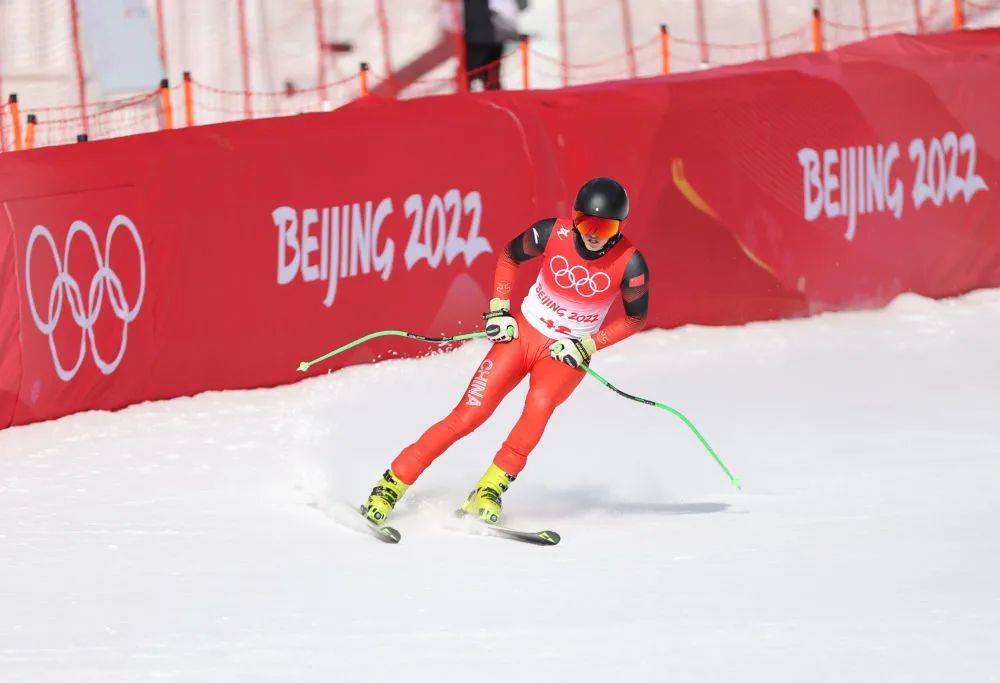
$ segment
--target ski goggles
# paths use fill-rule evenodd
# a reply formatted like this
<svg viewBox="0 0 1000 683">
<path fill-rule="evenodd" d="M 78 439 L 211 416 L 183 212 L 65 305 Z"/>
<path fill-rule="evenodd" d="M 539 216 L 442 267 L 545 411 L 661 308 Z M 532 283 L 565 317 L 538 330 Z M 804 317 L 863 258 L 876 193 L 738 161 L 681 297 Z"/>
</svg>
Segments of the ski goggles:
<svg viewBox="0 0 1000 683">
<path fill-rule="evenodd" d="M 608 240 L 619 232 L 621 224 L 621 220 L 591 216 L 578 211 L 574 215 L 573 224 L 582 236 L 593 236 L 602 240 Z"/>
</svg>

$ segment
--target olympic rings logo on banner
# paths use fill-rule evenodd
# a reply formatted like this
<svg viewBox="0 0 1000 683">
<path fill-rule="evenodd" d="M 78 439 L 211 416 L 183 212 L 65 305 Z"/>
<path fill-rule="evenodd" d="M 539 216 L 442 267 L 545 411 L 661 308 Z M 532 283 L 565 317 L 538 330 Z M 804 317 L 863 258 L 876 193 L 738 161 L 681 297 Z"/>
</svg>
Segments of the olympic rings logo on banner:
<svg viewBox="0 0 1000 683">
<path fill-rule="evenodd" d="M 129 325 L 138 315 L 144 297 L 146 281 L 146 265 L 142 242 L 135 224 L 126 216 L 119 214 L 114 217 L 109 226 L 102 255 L 95 233 L 86 222 L 78 220 L 71 223 L 61 259 L 51 233 L 44 225 L 36 225 L 29 236 L 26 253 L 25 274 L 28 301 L 33 319 L 40 332 L 48 337 L 50 348 L 57 375 L 67 383 L 77 374 L 85 358 L 88 344 L 95 364 L 103 374 L 109 375 L 117 369 L 126 351 Z M 139 288 L 135 303 L 129 306 L 120 277 L 111 267 L 110 258 L 112 240 L 119 227 L 125 227 L 136 245 L 139 261 Z M 33 291 L 31 272 L 32 254 L 38 239 L 48 243 L 56 268 L 57 275 L 49 292 L 46 319 L 41 318 Z M 95 342 L 94 326 L 101 313 L 105 295 L 114 315 L 124 323 L 120 345 L 116 356 L 109 361 L 102 357 Z M 74 322 L 81 330 L 80 348 L 75 364 L 70 368 L 64 367 L 54 342 L 54 331 L 60 320 L 65 302 Z M 85 298 L 79 282 L 70 274 L 69 256 L 72 242 L 79 235 L 85 237 L 92 247 L 98 267 L 89 284 Z"/>
<path fill-rule="evenodd" d="M 581 265 L 570 267 L 567 258 L 561 255 L 556 255 L 550 261 L 549 266 L 555 277 L 556 284 L 565 289 L 573 288 L 581 296 L 588 298 L 607 290 L 611 284 L 611 277 L 606 272 L 598 272 L 592 275 L 587 268 Z"/>
</svg>

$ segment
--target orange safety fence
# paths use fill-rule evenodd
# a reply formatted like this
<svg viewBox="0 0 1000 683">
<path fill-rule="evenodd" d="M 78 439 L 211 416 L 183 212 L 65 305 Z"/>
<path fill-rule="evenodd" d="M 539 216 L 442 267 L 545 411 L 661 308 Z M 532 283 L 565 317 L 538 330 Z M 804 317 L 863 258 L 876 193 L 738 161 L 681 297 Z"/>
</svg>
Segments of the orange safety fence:
<svg viewBox="0 0 1000 683">
<path fill-rule="evenodd" d="M 458 85 L 457 74 L 449 77 L 424 78 L 418 79 L 397 91 L 397 97 L 404 99 L 429 96 L 451 94 L 455 93 Z M 516 81 L 520 86 L 523 76 L 520 47 L 514 47 L 498 59 L 487 64 L 465 72 L 465 83 L 474 82 L 492 69 L 499 68 L 502 75 L 515 74 Z M 380 71 L 370 70 L 370 76 L 375 83 L 385 83 L 389 77 Z M 508 84 L 514 81 L 508 79 Z"/>
<path fill-rule="evenodd" d="M 33 144 L 37 146 L 71 143 L 85 130 L 93 140 L 191 125 L 329 111 L 369 93 L 408 98 L 454 93 L 492 69 L 500 69 L 503 88 L 524 88 L 539 82 L 567 86 L 638 76 L 645 77 L 686 69 L 731 64 L 813 50 L 817 29 L 824 49 L 869 36 L 898 31 L 919 31 L 950 23 L 952 0 L 935 0 L 916 4 L 911 15 L 881 24 L 869 24 L 866 13 L 863 25 L 832 21 L 820 15 L 818 27 L 813 16 L 796 28 L 771 37 L 769 25 L 762 33 L 767 39 L 744 42 L 718 42 L 683 37 L 665 28 L 636 43 L 629 33 L 627 49 L 589 61 L 572 61 L 564 48 L 554 57 L 527 41 L 508 44 L 507 52 L 498 61 L 460 75 L 456 66 L 442 68 L 404 84 L 396 83 L 392 70 L 367 67 L 349 74 L 333 69 L 340 78 L 302 89 L 289 80 L 283 90 L 267 91 L 219 88 L 186 75 L 181 85 L 165 85 L 150 91 L 119 99 L 89 102 L 79 105 L 33 108 L 29 102 L 0 102 L 0 153 L 26 147 L 25 124 L 27 115 L 34 115 Z M 1000 9 L 1000 0 L 964 0 L 964 19 Z"/>
<path fill-rule="evenodd" d="M 356 74 L 310 88 L 298 88 L 291 85 L 280 91 L 247 91 L 218 88 L 201 82 L 192 76 L 190 80 L 194 119 L 199 123 L 213 123 L 246 119 L 295 115 L 303 113 L 327 111 L 340 106 L 361 96 L 360 80 Z M 180 100 L 175 98 L 175 106 L 184 105 L 183 94 Z M 252 115 L 247 117 L 247 105 Z"/>
<path fill-rule="evenodd" d="M 659 47 L 659 35 L 643 43 L 625 51 L 593 62 L 577 63 L 564 62 L 568 69 L 587 69 L 602 68 L 612 64 L 617 64 L 629 60 L 630 57 L 647 50 L 652 47 Z M 532 49 L 532 54 L 550 62 L 562 64 L 561 60 L 553 58 L 536 50 Z"/>
<path fill-rule="evenodd" d="M 624 66 L 631 60 L 637 64 L 637 74 L 641 76 L 667 72 L 672 62 L 687 67 L 703 67 L 734 63 L 811 50 L 812 21 L 766 40 L 733 43 L 688 39 L 669 32 L 670 50 L 665 55 L 659 34 L 631 49 L 590 62 L 573 63 L 532 49 L 532 57 L 536 58 L 531 69 L 550 79 L 560 77 L 562 85 L 572 85 L 614 78 L 625 78 Z M 866 33 L 870 35 L 901 31 L 918 31 L 942 15 L 943 5 L 936 3 L 925 12 L 914 17 L 868 27 L 827 20 L 821 17 L 821 30 L 831 29 L 838 32 L 852 34 L 847 38 L 839 35 L 835 40 L 826 39 L 826 47 L 862 39 Z M 991 8 L 1000 7 L 1000 2 Z"/>
<path fill-rule="evenodd" d="M 935 3 L 928 11 L 896 21 L 874 25 L 860 26 L 841 23 L 827 19 L 823 19 L 825 24 L 837 30 L 856 33 L 858 39 L 864 37 L 867 31 L 870 35 L 909 31 L 921 32 L 944 12 L 944 5 Z M 999 3 L 996 7 L 1000 7 Z"/>
<path fill-rule="evenodd" d="M 72 143 L 87 129 L 90 139 L 108 138 L 158 130 L 162 128 L 162 114 L 158 105 L 161 90 L 157 89 L 149 92 L 114 100 L 88 102 L 82 113 L 79 105 L 33 108 L 22 102 L 20 109 L 20 118 L 29 124 L 28 117 L 32 119 L 32 140 L 28 140 L 22 127 L 14 123 L 10 107 L 6 104 L 3 119 L 3 143 L 8 150 L 20 144 L 24 147 L 43 146 Z"/>
<path fill-rule="evenodd" d="M 530 71 L 546 82 L 556 82 L 563 86 L 579 85 L 607 80 L 624 79 L 630 78 L 629 74 L 634 73 L 636 77 L 645 77 L 664 74 L 664 54 L 661 35 L 658 29 L 651 37 L 622 52 L 586 62 L 572 62 L 557 58 L 533 48 L 530 51 L 532 61 Z M 670 59 L 675 63 L 697 66 L 697 62 L 688 59 L 682 54 L 678 57 L 677 50 L 671 50 Z M 677 41 L 676 37 L 671 33 L 669 41 Z"/>
<path fill-rule="evenodd" d="M 456 92 L 456 77 L 447 77 L 445 78 L 426 78 L 417 80 L 400 92 L 396 95 L 402 99 L 452 94 Z M 385 82 L 386 76 L 380 73 L 373 73 L 373 80 L 376 82 Z M 482 70 L 487 69 L 484 66 Z"/>
<path fill-rule="evenodd" d="M 682 53 L 675 58 L 682 63 L 701 64 L 702 49 L 710 58 L 710 62 L 704 66 L 726 64 L 765 58 L 770 50 L 771 57 L 805 51 L 810 47 L 808 42 L 812 26 L 804 26 L 773 37 L 768 43 L 758 41 L 742 43 L 733 43 L 711 42 L 703 44 L 700 41 L 671 37 L 672 42 L 683 49 L 672 52 L 671 56 L 672 60 L 678 52 Z M 724 55 L 721 59 L 717 56 L 721 51 Z M 686 57 L 683 48 L 691 55 Z"/>
</svg>

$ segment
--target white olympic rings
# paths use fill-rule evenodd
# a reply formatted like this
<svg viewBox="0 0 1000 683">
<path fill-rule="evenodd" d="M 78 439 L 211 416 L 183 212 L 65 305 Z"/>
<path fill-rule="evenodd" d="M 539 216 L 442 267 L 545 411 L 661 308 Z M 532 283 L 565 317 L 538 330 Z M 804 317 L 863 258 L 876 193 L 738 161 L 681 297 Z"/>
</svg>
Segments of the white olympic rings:
<svg viewBox="0 0 1000 683">
<path fill-rule="evenodd" d="M 587 268 L 581 265 L 570 267 L 567 257 L 556 255 L 550 261 L 549 266 L 555 278 L 556 284 L 565 289 L 573 288 L 581 296 L 588 298 L 607 290 L 611 284 L 611 277 L 606 272 L 598 272 L 591 275 Z"/>
<path fill-rule="evenodd" d="M 103 374 L 108 375 L 114 372 L 122 361 L 127 346 L 128 326 L 138 315 L 144 296 L 146 280 L 146 265 L 142 241 L 135 225 L 128 217 L 118 214 L 111 220 L 102 255 L 95 233 L 85 221 L 77 220 L 70 225 L 61 260 L 51 232 L 43 225 L 36 225 L 29 236 L 26 252 L 25 273 L 27 296 L 32 316 L 40 332 L 47 336 L 57 374 L 64 381 L 70 381 L 78 372 L 85 358 L 88 341 L 93 361 Z M 112 239 L 118 228 L 123 226 L 130 232 L 138 251 L 139 265 L 139 288 L 135 304 L 128 306 L 121 279 L 111 266 L 110 261 Z M 48 243 L 55 263 L 57 276 L 53 282 L 48 299 L 47 318 L 43 320 L 39 313 L 34 295 L 31 274 L 32 252 L 39 238 Z M 123 322 L 122 337 L 117 355 L 109 362 L 102 357 L 95 341 L 94 326 L 101 312 L 105 293 L 114 315 Z M 54 339 L 54 331 L 60 320 L 64 298 L 74 322 L 81 330 L 80 350 L 75 364 L 67 370 L 61 362 Z M 78 234 L 86 237 L 92 247 L 97 263 L 97 269 L 90 282 L 85 301 L 79 282 L 70 273 L 69 255 L 73 240 Z"/>
</svg>

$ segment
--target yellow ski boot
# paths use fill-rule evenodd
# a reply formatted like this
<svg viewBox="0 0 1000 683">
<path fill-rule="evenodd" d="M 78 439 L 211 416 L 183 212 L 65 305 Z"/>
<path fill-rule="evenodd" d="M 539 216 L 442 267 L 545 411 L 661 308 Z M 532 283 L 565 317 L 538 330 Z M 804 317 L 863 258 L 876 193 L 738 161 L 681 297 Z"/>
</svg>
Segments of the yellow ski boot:
<svg viewBox="0 0 1000 683">
<path fill-rule="evenodd" d="M 367 520 L 375 525 L 382 525 L 391 514 L 397 501 L 401 498 L 409 486 L 400 481 L 389 468 L 373 489 L 364 507 L 363 513 Z"/>
<path fill-rule="evenodd" d="M 463 511 L 472 515 L 476 515 L 484 522 L 491 524 L 499 524 L 502 513 L 502 506 L 501 495 L 507 492 L 510 483 L 514 481 L 516 477 L 508 474 L 492 463 L 472 492 L 468 496 L 462 507 Z"/>
</svg>

